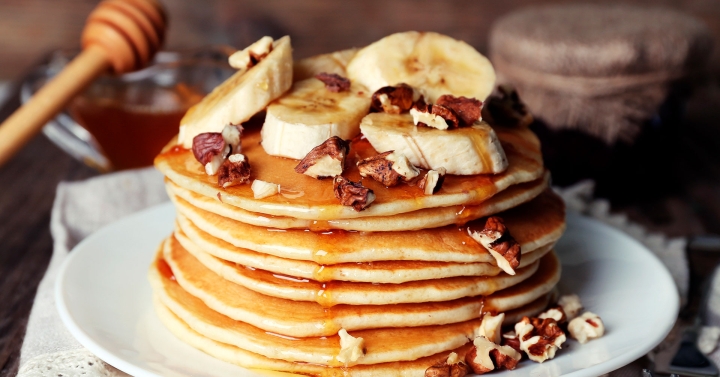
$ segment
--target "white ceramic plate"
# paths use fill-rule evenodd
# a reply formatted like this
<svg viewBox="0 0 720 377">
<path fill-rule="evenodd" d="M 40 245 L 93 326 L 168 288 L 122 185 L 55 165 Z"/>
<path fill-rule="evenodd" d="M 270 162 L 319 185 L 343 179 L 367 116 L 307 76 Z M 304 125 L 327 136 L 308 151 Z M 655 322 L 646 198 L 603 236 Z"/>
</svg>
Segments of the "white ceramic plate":
<svg viewBox="0 0 720 377">
<path fill-rule="evenodd" d="M 258 375 L 242 368 L 217 360 L 177 340 L 154 315 L 151 304 L 151 291 L 146 274 L 159 244 L 171 231 L 175 214 L 173 206 L 168 203 L 122 219 L 102 229 L 79 244 L 64 263 L 56 284 L 56 299 L 61 317 L 68 329 L 85 347 L 116 368 L 135 376 L 245 376 Z M 505 376 L 597 376 L 624 366 L 648 352 L 666 336 L 675 321 L 679 305 L 677 293 L 670 275 L 657 258 L 643 246 L 628 236 L 594 220 L 576 215 L 569 215 L 567 232 L 557 246 L 563 269 L 560 289 L 562 293 L 578 293 L 587 309 L 601 315 L 608 331 L 604 337 L 582 345 L 570 339 L 555 359 L 541 364 L 525 361 L 516 370 L 493 374 Z"/>
</svg>

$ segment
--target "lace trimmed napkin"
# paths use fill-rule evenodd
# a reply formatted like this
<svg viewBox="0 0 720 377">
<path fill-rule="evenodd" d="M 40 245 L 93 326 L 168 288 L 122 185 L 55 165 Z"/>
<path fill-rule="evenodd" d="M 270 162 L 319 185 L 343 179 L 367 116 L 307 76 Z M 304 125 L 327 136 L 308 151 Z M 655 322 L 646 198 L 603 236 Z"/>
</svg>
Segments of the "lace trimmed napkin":
<svg viewBox="0 0 720 377">
<path fill-rule="evenodd" d="M 54 241 L 53 255 L 45 276 L 40 284 L 30 316 L 21 355 L 19 377 L 122 376 L 128 375 L 107 364 L 82 347 L 64 327 L 56 310 L 53 291 L 59 267 L 71 249 L 81 240 L 103 226 L 124 216 L 167 200 L 161 175 L 151 168 L 104 175 L 84 181 L 69 183 L 61 183 L 58 187 L 51 219 L 51 230 Z M 558 191 L 565 200 L 569 209 L 589 215 L 624 231 L 640 241 L 656 253 L 670 271 L 683 298 L 688 290 L 688 269 L 684 254 L 685 239 L 668 240 L 661 235 L 647 234 L 639 225 L 629 222 L 625 216 L 609 214 L 609 202 L 602 200 L 593 200 L 594 183 L 587 181 Z M 636 362 L 610 374 L 612 376 L 640 376 L 640 366 Z M 714 290 L 720 293 L 720 279 L 716 279 Z M 710 337 L 709 347 L 714 350 L 717 341 L 717 335 L 713 344 Z M 720 351 L 713 354 L 716 361 L 720 358 Z M 720 320 L 720 298 L 717 313 Z M 709 333 L 720 335 L 720 330 Z"/>
</svg>

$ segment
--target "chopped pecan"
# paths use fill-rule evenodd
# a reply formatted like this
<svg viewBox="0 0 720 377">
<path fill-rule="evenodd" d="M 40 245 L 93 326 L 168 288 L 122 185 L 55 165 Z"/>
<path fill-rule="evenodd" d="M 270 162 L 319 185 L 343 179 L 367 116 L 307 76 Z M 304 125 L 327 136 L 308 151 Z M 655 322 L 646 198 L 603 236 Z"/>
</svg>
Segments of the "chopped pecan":
<svg viewBox="0 0 720 377">
<path fill-rule="evenodd" d="M 431 114 L 438 116 L 444 119 L 449 128 L 451 129 L 459 127 L 459 120 L 457 115 L 453 111 L 446 107 L 438 104 L 429 105 Z"/>
<path fill-rule="evenodd" d="M 477 374 L 483 374 L 496 369 L 506 369 L 510 370 L 515 369 L 521 358 L 521 354 L 512 348 L 507 346 L 501 346 L 488 340 L 484 336 L 479 336 L 473 341 L 474 346 L 466 355 L 466 362 L 473 370 Z"/>
<path fill-rule="evenodd" d="M 392 151 L 389 151 L 367 158 L 357 162 L 357 166 L 362 177 L 368 176 L 388 187 L 394 186 L 403 181 L 407 182 L 413 179 L 419 175 L 419 170 L 413 166 L 403 154 Z"/>
<path fill-rule="evenodd" d="M 565 334 L 554 319 L 550 318 L 543 319 L 535 318 L 523 317 L 523 319 L 515 325 L 515 330 L 520 341 L 520 347 L 528 356 L 532 361 L 540 362 L 554 358 L 556 352 L 566 340 Z"/>
<path fill-rule="evenodd" d="M 384 112 L 392 114 L 399 114 L 408 111 L 412 108 L 415 92 L 409 85 L 402 83 L 395 86 L 386 86 L 379 89 L 373 93 L 371 103 L 371 111 L 378 112 Z"/>
<path fill-rule="evenodd" d="M 355 337 L 349 334 L 345 329 L 338 330 L 338 335 L 340 339 L 340 343 L 341 349 L 337 357 L 337 360 L 345 364 L 346 366 L 350 363 L 354 363 L 365 355 L 364 340 L 362 337 Z"/>
<path fill-rule="evenodd" d="M 571 336 L 583 344 L 592 339 L 598 338 L 604 335 L 604 324 L 600 317 L 591 312 L 586 312 L 570 321 L 568 325 L 568 330 Z"/>
<path fill-rule="evenodd" d="M 462 377 L 468 374 L 469 368 L 458 356 L 455 352 L 451 352 L 445 362 L 438 363 L 425 370 L 425 377 Z"/>
<path fill-rule="evenodd" d="M 502 325 L 506 314 L 502 313 L 495 315 L 489 313 L 485 313 L 478 329 L 477 330 L 476 336 L 483 336 L 488 340 L 496 344 L 500 344 L 501 340 Z"/>
<path fill-rule="evenodd" d="M 277 195 L 280 191 L 280 185 L 260 180 L 259 179 L 255 179 L 252 184 L 251 187 L 255 199 L 262 199 L 270 196 Z"/>
<path fill-rule="evenodd" d="M 222 130 L 221 134 L 226 144 L 230 146 L 230 154 L 237 154 L 242 153 L 241 143 L 241 139 L 243 128 L 241 125 L 226 125 Z"/>
<path fill-rule="evenodd" d="M 578 295 L 574 294 L 560 296 L 562 297 L 558 300 L 558 304 L 563 310 L 566 315 L 566 319 L 569 321 L 573 319 L 582 311 L 583 307 Z"/>
<path fill-rule="evenodd" d="M 504 346 L 508 346 L 512 348 L 518 352 L 521 352 L 520 343 L 520 341 L 514 331 L 503 334 L 501 344 Z"/>
<path fill-rule="evenodd" d="M 532 116 L 520 99 L 517 92 L 513 88 L 506 86 L 498 86 L 499 95 L 491 95 L 485 102 L 481 110 L 482 119 L 494 126 L 528 126 L 533 120 Z"/>
<path fill-rule="evenodd" d="M 515 269 L 519 266 L 521 257 L 521 248 L 519 243 L 512 237 L 499 216 L 491 216 L 486 221 L 482 229 L 478 232 L 473 232 L 469 227 L 468 230 L 470 236 L 486 248 L 495 259 L 499 267 L 508 274 L 515 275 Z"/>
<path fill-rule="evenodd" d="M 248 69 L 256 65 L 273 50 L 273 38 L 268 36 L 267 35 L 246 48 L 233 53 L 229 58 L 229 65 L 234 68 L 243 71 Z"/>
<path fill-rule="evenodd" d="M 435 170 L 429 170 L 426 174 L 418 183 L 418 187 L 424 191 L 425 195 L 431 195 L 438 192 L 441 188 L 444 182 L 446 172 L 446 168 L 439 168 Z"/>
<path fill-rule="evenodd" d="M 339 175 L 334 178 L 334 194 L 340 201 L 342 205 L 351 206 L 357 211 L 361 211 L 369 207 L 371 203 L 375 200 L 375 195 L 373 191 L 365 187 L 359 182 L 353 182 Z"/>
<path fill-rule="evenodd" d="M 477 337 L 474 341 L 474 347 L 466 354 L 465 363 L 471 368 L 475 374 L 483 374 L 491 371 L 495 369 L 494 363 L 490 357 L 490 351 L 495 349 L 495 345 L 483 337 Z"/>
<path fill-rule="evenodd" d="M 218 185 L 224 188 L 248 182 L 250 178 L 251 170 L 248 159 L 243 154 L 233 154 L 228 157 L 228 159 L 223 162 L 218 171 Z"/>
<path fill-rule="evenodd" d="M 341 92 L 348 91 L 351 85 L 350 80 L 337 74 L 323 72 L 316 75 L 315 74 L 315 78 L 321 81 L 325 84 L 326 89 L 331 92 Z"/>
<path fill-rule="evenodd" d="M 333 136 L 311 150 L 300 162 L 295 168 L 296 172 L 310 176 L 319 179 L 341 175 L 343 171 L 346 156 L 349 151 L 349 143 L 337 136 Z"/>
<path fill-rule="evenodd" d="M 521 353 L 508 346 L 500 346 L 490 351 L 490 356 L 493 362 L 498 370 L 504 369 L 509 370 L 514 370 L 521 359 Z"/>
<path fill-rule="evenodd" d="M 543 312 L 538 315 L 538 318 L 543 319 L 550 318 L 554 319 L 558 323 L 563 323 L 567 321 L 566 314 L 561 306 L 556 306 L 550 308 Z"/>
<path fill-rule="evenodd" d="M 193 138 L 192 150 L 195 157 L 205 168 L 207 175 L 215 175 L 222 164 L 224 159 L 230 152 L 230 148 L 225 141 L 221 133 L 217 132 L 200 133 Z"/>
<path fill-rule="evenodd" d="M 440 105 L 450 110 L 455 114 L 456 114 L 460 121 L 460 126 L 469 126 L 481 119 L 482 102 L 474 98 L 468 98 L 463 96 L 459 97 L 455 97 L 451 95 L 443 95 L 436 101 L 435 106 Z"/>
</svg>

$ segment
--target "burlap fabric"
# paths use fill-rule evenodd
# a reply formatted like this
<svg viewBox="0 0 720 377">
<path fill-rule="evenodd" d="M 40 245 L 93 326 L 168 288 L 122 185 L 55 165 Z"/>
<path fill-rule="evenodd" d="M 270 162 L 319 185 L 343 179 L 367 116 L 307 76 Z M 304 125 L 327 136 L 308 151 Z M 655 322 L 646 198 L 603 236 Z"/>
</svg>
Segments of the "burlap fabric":
<svg viewBox="0 0 720 377">
<path fill-rule="evenodd" d="M 508 14 L 493 25 L 490 36 L 490 56 L 498 75 L 499 82 L 514 85 L 533 114 L 554 129 L 570 128 L 579 129 L 602 139 L 611 144 L 619 140 L 632 141 L 639 132 L 642 124 L 654 116 L 675 85 L 688 83 L 700 73 L 711 52 L 712 38 L 705 25 L 690 16 L 665 8 L 643 8 L 619 4 L 569 4 L 557 6 L 530 7 Z"/>
</svg>

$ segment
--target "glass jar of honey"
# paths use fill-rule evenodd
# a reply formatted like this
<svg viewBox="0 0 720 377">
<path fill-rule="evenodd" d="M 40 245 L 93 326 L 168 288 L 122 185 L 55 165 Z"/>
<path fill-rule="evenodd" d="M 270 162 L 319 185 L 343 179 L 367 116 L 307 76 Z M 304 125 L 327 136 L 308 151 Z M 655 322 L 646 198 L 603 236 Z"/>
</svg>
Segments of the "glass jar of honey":
<svg viewBox="0 0 720 377">
<path fill-rule="evenodd" d="M 235 71 L 227 64 L 228 55 L 234 51 L 227 48 L 218 47 L 184 52 L 159 52 L 151 65 L 142 70 L 119 76 L 104 76 L 97 79 L 82 93 L 71 101 L 67 109 L 44 127 L 43 131 L 56 145 L 83 162 L 102 171 L 120 170 L 151 165 L 154 158 L 162 148 L 178 131 L 180 121 L 186 111 Z M 22 102 L 27 101 L 35 91 L 73 58 L 73 52 L 60 51 L 55 53 L 24 82 L 21 90 Z"/>
</svg>

